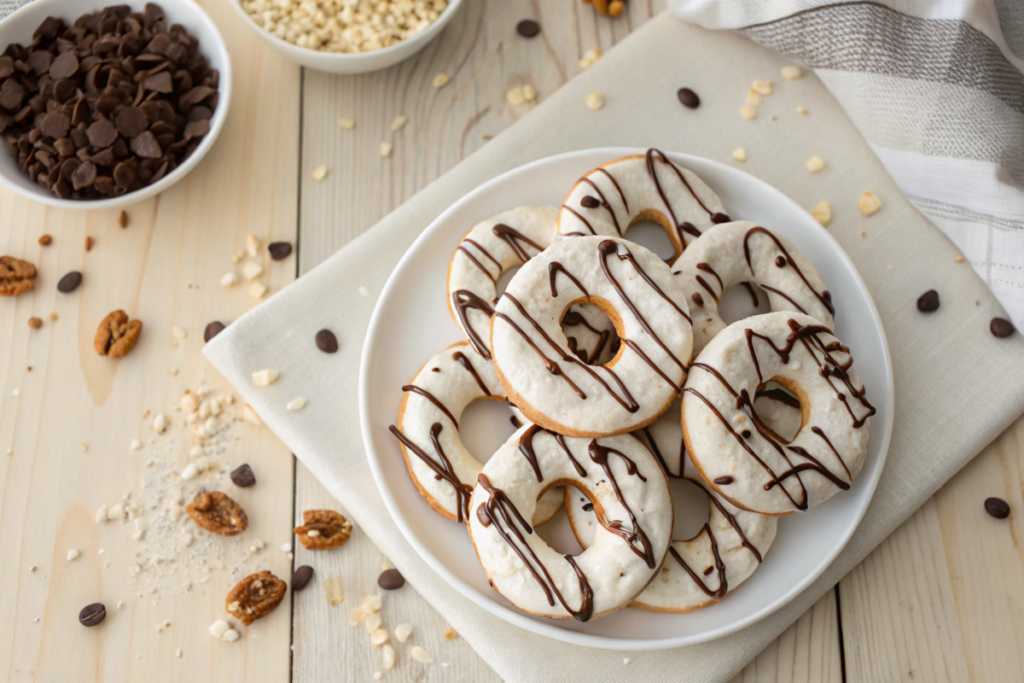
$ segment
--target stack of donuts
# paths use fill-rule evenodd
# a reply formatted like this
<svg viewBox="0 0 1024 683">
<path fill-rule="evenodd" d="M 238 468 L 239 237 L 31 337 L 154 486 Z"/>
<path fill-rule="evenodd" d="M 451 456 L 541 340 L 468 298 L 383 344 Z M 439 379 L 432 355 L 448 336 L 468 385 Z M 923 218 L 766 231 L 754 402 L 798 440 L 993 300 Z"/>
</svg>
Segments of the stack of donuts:
<svg viewBox="0 0 1024 683">
<path fill-rule="evenodd" d="M 517 207 L 472 226 L 457 245 L 447 271 L 448 310 L 466 338 L 428 360 L 406 386 L 396 424 L 391 427 L 416 487 L 435 512 L 465 525 L 491 586 L 519 609 L 537 615 L 587 621 L 629 606 L 664 612 L 685 613 L 721 601 L 763 563 L 776 534 L 778 517 L 812 508 L 851 486 L 865 460 L 872 407 L 854 370 L 851 351 L 833 335 L 833 302 L 814 266 L 785 235 L 757 223 L 731 220 L 719 198 L 698 176 L 656 150 L 607 162 L 577 180 L 561 207 Z M 482 465 L 461 442 L 458 425 L 466 406 L 479 399 L 502 399 L 511 407 L 517 431 Z M 706 490 L 709 501 L 708 521 L 692 539 L 674 536 L 673 478 L 685 478 Z M 772 311 L 727 324 L 718 312 L 724 290 L 742 283 L 765 294 Z M 535 531 L 564 506 L 583 553 L 567 556 L 550 547 Z M 623 235 L 640 220 L 660 223 L 676 253 L 667 261 Z M 519 266 L 502 293 L 498 278 Z"/>
</svg>

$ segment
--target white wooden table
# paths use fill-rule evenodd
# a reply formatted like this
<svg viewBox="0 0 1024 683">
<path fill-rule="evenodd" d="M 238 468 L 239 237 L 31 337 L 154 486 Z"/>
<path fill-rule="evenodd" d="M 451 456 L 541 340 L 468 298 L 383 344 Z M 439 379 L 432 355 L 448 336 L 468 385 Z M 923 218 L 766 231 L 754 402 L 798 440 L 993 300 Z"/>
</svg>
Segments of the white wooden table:
<svg viewBox="0 0 1024 683">
<path fill-rule="evenodd" d="M 217 283 L 249 236 L 296 243 L 296 255 L 278 264 L 261 255 L 271 293 L 309 270 L 528 111 L 505 101 L 506 89 L 530 82 L 543 99 L 579 71 L 577 61 L 589 47 L 606 50 L 664 7 L 665 0 L 632 0 L 625 16 L 609 21 L 577 1 L 477 0 L 468 4 L 440 38 L 414 59 L 374 75 L 339 77 L 304 71 L 276 56 L 240 23 L 226 0 L 201 0 L 229 41 L 237 74 L 229 123 L 212 153 L 187 180 L 159 197 L 131 208 L 129 229 L 118 228 L 116 212 L 55 211 L 0 192 L 0 253 L 28 259 L 40 268 L 36 292 L 0 301 L 0 669 L 0 677 L 10 681 L 103 680 L 369 680 L 382 665 L 363 628 L 348 626 L 348 614 L 362 595 L 373 592 L 384 559 L 359 529 L 341 550 L 313 554 L 297 548 L 293 561 L 279 548 L 304 509 L 339 506 L 268 431 L 235 419 L 216 463 L 226 470 L 249 461 L 260 480 L 255 488 L 234 491 L 251 519 L 245 540 L 163 560 L 133 575 L 131 563 L 160 554 L 157 528 L 135 540 L 131 523 L 93 521 L 96 509 L 124 498 L 150 503 L 159 487 L 152 474 L 162 466 L 181 469 L 188 461 L 189 427 L 174 409 L 183 391 L 205 383 L 219 393 L 229 389 L 201 356 L 202 330 L 210 320 L 231 321 L 256 303 L 242 287 L 223 291 Z M 1021 510 L 1024 420 L 1017 422 L 741 673 L 737 681 L 1007 681 L 1024 679 L 1024 559 L 1016 540 L 1024 531 L 1016 515 L 997 525 L 981 511 L 985 496 L 999 495 Z M 442 619 L 409 586 L 387 596 L 385 623 L 412 622 L 420 642 L 438 661 L 429 668 L 403 658 L 384 680 L 499 680 L 462 639 L 445 640 Z M 224 617 L 225 592 L 252 567 L 267 568 L 285 578 L 301 563 L 316 567 L 316 581 L 233 643 L 215 641 L 206 631 L 211 622 Z M 91 346 L 98 320 L 117 307 L 144 321 L 143 339 L 129 357 L 117 363 L 97 356 Z M 96 600 L 106 603 L 109 617 L 98 629 L 77 624 L 78 609 Z M 58 295 L 55 282 L 68 270 L 83 270 L 86 282 L 74 295 Z M 341 576 L 347 598 L 331 607 L 318 585 L 330 576 Z M 544 31 L 532 41 L 517 36 L 514 24 L 526 17 L 538 18 Z M 149 426 L 158 411 L 172 416 L 172 429 L 158 437 Z M 207 581 L 196 581 L 196 552 L 208 553 Z M 392 133 L 389 122 L 400 113 L 410 117 L 406 128 Z M 435 90 L 430 81 L 440 71 L 452 77 L 449 86 Z M 309 173 L 323 163 L 330 169 L 326 180 L 314 183 Z M 339 129 L 338 117 L 356 118 L 355 131 Z M 390 159 L 378 155 L 382 140 L 396 145 Z M 25 325 L 31 315 L 45 319 L 39 331 Z M 54 238 L 47 248 L 37 243 L 44 232 Z M 95 238 L 93 251 L 84 253 L 85 236 Z M 82 552 L 74 562 L 65 559 L 70 548 Z M 174 325 L 189 333 L 175 340 Z"/>
</svg>

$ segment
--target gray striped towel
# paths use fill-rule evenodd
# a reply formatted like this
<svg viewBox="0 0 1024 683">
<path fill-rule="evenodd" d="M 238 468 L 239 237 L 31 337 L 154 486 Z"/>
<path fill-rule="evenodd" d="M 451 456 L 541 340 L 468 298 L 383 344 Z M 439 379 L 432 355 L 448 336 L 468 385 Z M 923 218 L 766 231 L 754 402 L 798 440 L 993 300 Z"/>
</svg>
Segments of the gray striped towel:
<svg viewBox="0 0 1024 683">
<path fill-rule="evenodd" d="M 670 10 L 683 19 L 711 29 L 735 29 L 768 48 L 798 58 L 811 67 L 837 98 L 907 198 L 958 246 L 1019 327 L 1024 327 L 1024 43 L 1024 0 L 909 0 L 826 2 L 819 0 L 669 0 Z"/>
</svg>

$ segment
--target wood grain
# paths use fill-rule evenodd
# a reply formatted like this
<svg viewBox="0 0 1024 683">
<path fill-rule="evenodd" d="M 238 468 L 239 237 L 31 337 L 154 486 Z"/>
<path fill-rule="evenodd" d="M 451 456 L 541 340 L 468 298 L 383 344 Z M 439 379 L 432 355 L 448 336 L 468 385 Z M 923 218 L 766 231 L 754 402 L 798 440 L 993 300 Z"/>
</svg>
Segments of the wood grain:
<svg viewBox="0 0 1024 683">
<path fill-rule="evenodd" d="M 190 460 L 183 417 L 173 411 L 183 391 L 204 381 L 219 393 L 229 389 L 201 357 L 204 326 L 214 318 L 229 322 L 256 303 L 242 288 L 223 292 L 217 283 L 250 232 L 266 239 L 295 240 L 298 136 L 279 133 L 299 130 L 299 70 L 268 52 L 254 35 L 243 28 L 225 2 L 202 2 L 222 29 L 237 67 L 234 101 L 225 129 L 212 151 L 187 178 L 157 198 L 129 208 L 130 227 L 118 227 L 118 211 L 54 210 L 4 192 L 0 194 L 0 252 L 28 259 L 39 266 L 36 291 L 0 301 L 0 496 L 0 678 L 6 680 L 75 681 L 177 680 L 199 674 L 217 680 L 285 681 L 289 674 L 290 605 L 248 629 L 238 643 L 215 642 L 206 631 L 213 620 L 225 618 L 224 595 L 238 579 L 237 567 L 214 569 L 209 581 L 185 588 L 182 576 L 171 575 L 147 588 L 157 569 L 146 567 L 135 577 L 129 567 L 138 556 L 159 555 L 155 530 L 134 541 L 131 524 L 93 521 L 98 506 L 114 504 L 127 494 L 145 506 L 153 490 L 143 488 L 151 460 L 166 462 L 177 472 Z M 292 457 L 265 431 L 239 422 L 216 462 L 226 469 L 248 460 L 261 480 L 256 490 L 231 492 L 248 511 L 250 528 L 238 539 L 200 537 L 212 564 L 260 538 L 273 548 L 291 537 Z M 120 362 L 94 352 L 91 340 L 102 317 L 120 307 L 145 324 L 138 346 Z M 290 564 L 283 552 L 266 549 L 249 563 L 288 577 Z M 79 609 L 95 601 L 105 602 L 109 614 L 100 626 L 86 629 L 77 622 Z M 277 289 L 295 277 L 294 263 L 272 267 L 264 255 L 265 282 Z M 57 279 L 72 269 L 84 272 L 83 285 L 71 295 L 56 292 Z M 156 412 L 166 412 L 175 421 L 168 433 L 157 437 L 151 427 Z M 25 322 L 33 315 L 45 320 L 41 330 L 30 330 Z M 187 338 L 172 344 L 172 326 L 187 330 Z M 160 511 L 143 508 L 142 520 L 156 519 Z M 204 535 L 184 516 L 178 526 Z M 50 247 L 37 244 L 44 232 L 54 238 Z M 70 548 L 82 553 L 74 562 L 65 559 Z M 95 239 L 92 251 L 84 252 L 85 236 Z M 142 450 L 131 450 L 132 439 L 140 439 Z"/>
</svg>

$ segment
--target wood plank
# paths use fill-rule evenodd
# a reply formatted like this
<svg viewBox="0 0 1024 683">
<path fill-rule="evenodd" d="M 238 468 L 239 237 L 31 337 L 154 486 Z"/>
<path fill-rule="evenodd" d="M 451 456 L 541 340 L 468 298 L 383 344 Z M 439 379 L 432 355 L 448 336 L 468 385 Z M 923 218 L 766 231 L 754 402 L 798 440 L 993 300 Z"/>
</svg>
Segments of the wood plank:
<svg viewBox="0 0 1024 683">
<path fill-rule="evenodd" d="M 910 679 L 934 681 L 993 680 L 1024 681 L 1021 655 L 1024 636 L 1024 561 L 1018 541 L 1024 529 L 1019 511 L 1024 509 L 1022 473 L 1024 426 L 1022 417 L 957 475 L 841 583 L 846 662 L 850 680 L 887 680 Z M 985 513 L 982 502 L 991 495 L 1007 500 L 1015 512 L 1008 520 L 996 520 Z"/>
<path fill-rule="evenodd" d="M 330 76 L 306 70 L 304 76 L 300 270 L 306 273 L 426 185 L 527 113 L 530 106 L 510 106 L 504 94 L 511 87 L 532 83 L 542 99 L 579 72 L 578 60 L 590 47 L 606 51 L 632 30 L 665 7 L 665 0 L 629 3 L 629 15 L 618 20 L 596 17 L 590 8 L 578 2 L 545 3 L 519 1 L 469 3 L 438 40 L 415 58 L 386 71 L 355 77 Z M 348 613 L 364 594 L 374 591 L 381 556 L 370 540 L 357 531 L 342 552 L 314 555 L 300 551 L 295 560 L 315 565 L 319 578 L 339 574 L 343 577 L 347 598 L 341 607 L 330 608 L 320 595 L 303 594 L 296 600 L 293 677 L 296 683 L 324 680 L 344 674 L 348 680 L 362 680 L 381 668 L 380 652 L 371 648 L 365 630 L 347 625 Z M 838 630 L 834 594 L 828 594 L 742 673 L 742 681 L 786 680 L 841 681 Z M 425 641 L 417 641 L 438 659 L 451 663 L 451 671 L 408 662 L 408 646 L 399 646 L 399 666 L 387 676 L 429 681 L 455 675 L 457 680 L 498 681 L 497 677 L 462 640 L 445 642 L 440 616 L 410 587 L 385 596 L 384 627 L 390 630 L 401 621 L 413 622 Z M 296 517 L 305 509 L 337 505 L 300 462 L 296 472 Z M 538 18 L 543 32 L 531 42 L 516 35 L 515 24 L 524 17 Z M 448 86 L 436 91 L 429 81 L 442 70 L 452 78 Z M 410 117 L 405 129 L 392 133 L 390 122 L 400 113 Z M 324 163 L 330 172 L 323 182 L 312 181 L 309 172 Z M 356 118 L 357 128 L 348 132 L 337 127 L 338 117 Z M 383 140 L 395 144 L 391 158 L 380 158 L 378 147 Z"/>
<path fill-rule="evenodd" d="M 290 538 L 293 465 L 287 450 L 264 430 L 233 421 L 210 459 L 216 469 L 182 486 L 178 473 L 189 461 L 190 429 L 175 408 L 183 391 L 204 382 L 218 393 L 229 389 L 201 357 L 204 325 L 215 318 L 228 322 L 256 303 L 241 287 L 225 292 L 217 285 L 250 232 L 266 239 L 296 239 L 298 136 L 280 133 L 298 130 L 299 70 L 270 53 L 224 2 L 202 1 L 222 29 L 237 68 L 234 101 L 225 130 L 208 157 L 184 180 L 157 198 L 129 208 L 130 227 L 118 227 L 118 211 L 59 211 L 0 192 L 0 252 L 26 258 L 40 268 L 35 291 L 1 302 L 0 323 L 0 485 L 0 677 L 5 680 L 74 681 L 176 680 L 200 672 L 214 680 L 286 680 L 289 671 L 290 605 L 246 630 L 238 643 L 215 642 L 206 631 L 213 620 L 225 618 L 224 596 L 247 570 L 266 567 L 287 578 L 291 562 L 275 547 Z M 200 487 L 225 486 L 226 472 L 243 461 L 251 463 L 261 482 L 248 492 L 225 487 L 248 510 L 250 529 L 236 538 L 213 537 L 182 515 L 176 523 L 165 513 L 177 488 L 190 499 Z M 145 323 L 138 346 L 120 362 L 98 356 L 91 344 L 101 317 L 119 307 Z M 128 493 L 148 529 L 136 541 L 133 523 L 93 521 L 99 505 L 115 505 Z M 294 278 L 294 262 L 273 265 L 262 255 L 266 282 L 275 290 Z M 102 625 L 86 629 L 76 622 L 79 609 L 95 601 L 105 602 L 109 613 Z M 56 281 L 72 268 L 84 272 L 84 284 L 73 294 L 58 294 Z M 165 435 L 156 435 L 151 426 L 156 412 L 165 412 L 174 422 Z M 43 328 L 30 331 L 25 322 L 33 315 L 44 319 Z M 36 240 L 45 232 L 53 236 L 53 245 L 42 248 Z M 258 538 L 271 548 L 250 554 L 248 550 Z M 188 331 L 186 339 L 172 340 L 173 325 Z M 94 249 L 85 254 L 85 236 L 94 237 Z M 191 547 L 181 539 L 186 530 L 195 535 Z M 65 559 L 72 548 L 82 553 L 74 562 Z M 140 451 L 129 448 L 133 438 L 141 441 Z"/>
</svg>

